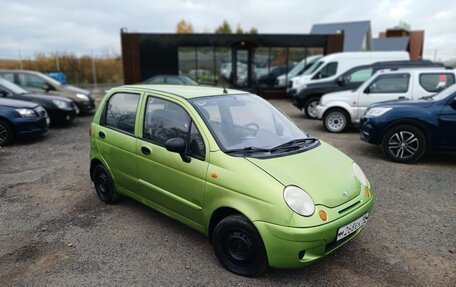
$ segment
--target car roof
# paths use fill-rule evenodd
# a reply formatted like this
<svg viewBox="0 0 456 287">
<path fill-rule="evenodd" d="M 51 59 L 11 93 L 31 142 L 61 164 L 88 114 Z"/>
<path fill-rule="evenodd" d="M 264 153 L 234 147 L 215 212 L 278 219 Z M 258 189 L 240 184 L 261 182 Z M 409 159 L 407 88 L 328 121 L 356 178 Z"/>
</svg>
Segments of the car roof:
<svg viewBox="0 0 456 287">
<path fill-rule="evenodd" d="M 159 92 L 166 93 L 188 99 L 221 95 L 247 94 L 248 92 L 238 90 L 230 89 L 226 89 L 226 93 L 224 93 L 224 87 L 191 86 L 185 85 L 166 85 L 144 84 L 139 84 L 137 85 L 131 85 L 121 86 L 117 88 L 121 90 L 126 88 L 129 89 L 138 89 L 146 91 L 155 92 Z"/>
<path fill-rule="evenodd" d="M 446 73 L 451 73 L 456 74 L 456 70 L 451 68 L 443 67 L 418 67 L 420 68 L 414 67 L 399 67 L 401 68 L 387 69 L 382 69 L 377 72 L 377 73 L 386 74 L 398 73 L 409 72 L 426 72 L 439 73 L 437 72 Z"/>
</svg>

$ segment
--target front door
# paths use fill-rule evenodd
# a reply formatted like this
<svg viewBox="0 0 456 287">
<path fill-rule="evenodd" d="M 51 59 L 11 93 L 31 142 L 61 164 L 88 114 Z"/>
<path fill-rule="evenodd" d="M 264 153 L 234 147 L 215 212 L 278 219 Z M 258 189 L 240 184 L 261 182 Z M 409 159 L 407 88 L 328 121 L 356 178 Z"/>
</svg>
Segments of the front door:
<svg viewBox="0 0 456 287">
<path fill-rule="evenodd" d="M 410 99 L 411 95 L 410 90 L 410 73 L 394 73 L 396 74 L 382 75 L 378 76 L 377 78 L 370 82 L 368 86 L 358 93 L 358 101 L 354 104 L 357 108 L 357 119 L 361 118 L 369 105 L 380 102 L 401 99 Z"/>
<path fill-rule="evenodd" d="M 138 180 L 141 187 L 139 191 L 141 195 L 153 204 L 155 208 L 173 217 L 196 227 L 203 225 L 203 218 L 202 209 L 206 174 L 208 166 L 205 144 L 202 136 L 186 110 L 178 104 L 155 96 L 148 96 L 145 109 L 141 139 L 137 141 L 136 153 L 138 157 Z M 166 141 L 172 138 L 183 138 L 187 143 L 187 153 L 191 158 L 190 162 L 184 162 L 179 154 L 168 151 L 165 147 Z"/>
<path fill-rule="evenodd" d="M 441 146 L 448 148 L 456 148 L 456 95 L 453 95 L 443 108 L 441 113 L 439 117 L 440 125 L 439 133 L 441 140 Z"/>
</svg>

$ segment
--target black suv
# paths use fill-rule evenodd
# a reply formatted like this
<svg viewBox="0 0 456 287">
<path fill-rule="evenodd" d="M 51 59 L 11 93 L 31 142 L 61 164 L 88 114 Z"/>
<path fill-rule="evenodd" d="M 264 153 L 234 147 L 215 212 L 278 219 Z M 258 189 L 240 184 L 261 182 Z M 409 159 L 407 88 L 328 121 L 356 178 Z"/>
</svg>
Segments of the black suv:
<svg viewBox="0 0 456 287">
<path fill-rule="evenodd" d="M 316 119 L 316 108 L 322 95 L 328 93 L 346 90 L 352 90 L 357 88 L 379 70 L 384 69 L 391 69 L 405 67 L 444 67 L 444 63 L 439 63 L 426 60 L 418 60 L 416 61 L 392 61 L 378 62 L 368 65 L 357 66 L 347 71 L 335 80 L 326 81 L 307 85 L 307 87 L 303 89 L 293 97 L 293 105 L 302 110 L 303 108 L 307 118 Z"/>
</svg>

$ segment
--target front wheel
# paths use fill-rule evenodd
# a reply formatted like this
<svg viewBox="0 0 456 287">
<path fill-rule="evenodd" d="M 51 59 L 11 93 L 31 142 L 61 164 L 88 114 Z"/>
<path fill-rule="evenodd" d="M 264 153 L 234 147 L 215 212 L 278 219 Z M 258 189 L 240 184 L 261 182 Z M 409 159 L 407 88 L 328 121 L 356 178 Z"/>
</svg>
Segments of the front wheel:
<svg viewBox="0 0 456 287">
<path fill-rule="evenodd" d="M 411 163 L 419 160 L 423 155 L 425 151 L 426 144 L 426 140 L 423 132 L 417 128 L 413 126 L 407 125 L 401 125 L 392 128 L 386 132 L 383 138 L 382 143 L 382 149 L 385 155 L 392 160 L 399 163 Z"/>
<path fill-rule="evenodd" d="M 308 99 L 305 104 L 304 107 L 305 114 L 307 118 L 312 119 L 316 119 L 317 117 L 317 111 L 316 107 L 318 106 L 319 102 L 319 98 L 317 97 L 313 97 L 309 99 Z"/>
<path fill-rule="evenodd" d="M 8 145 L 13 141 L 14 137 L 13 129 L 11 127 L 7 122 L 0 120 L 0 146 L 4 146 Z"/>
<path fill-rule="evenodd" d="M 345 131 L 348 126 L 348 122 L 350 118 L 346 112 L 340 109 L 332 109 L 326 113 L 323 119 L 324 127 L 325 127 L 327 131 L 334 133 L 339 133 Z"/>
<path fill-rule="evenodd" d="M 212 239 L 212 244 L 216 255 L 221 264 L 228 270 L 239 275 L 251 277 L 260 275 L 267 269 L 268 263 L 265 248 L 261 236 L 247 218 L 241 215 L 232 215 L 225 218 L 218 223 L 213 232 Z"/>
</svg>

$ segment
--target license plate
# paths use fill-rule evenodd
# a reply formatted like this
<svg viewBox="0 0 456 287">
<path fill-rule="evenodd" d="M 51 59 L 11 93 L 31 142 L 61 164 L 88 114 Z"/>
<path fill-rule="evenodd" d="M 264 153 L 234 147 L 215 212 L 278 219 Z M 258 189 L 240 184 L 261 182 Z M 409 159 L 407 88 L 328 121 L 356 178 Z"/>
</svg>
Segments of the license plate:
<svg viewBox="0 0 456 287">
<path fill-rule="evenodd" d="M 367 223 L 367 218 L 368 220 L 369 213 L 367 213 L 362 216 L 354 221 L 338 229 L 336 242 L 346 237 L 354 232 Z"/>
</svg>

